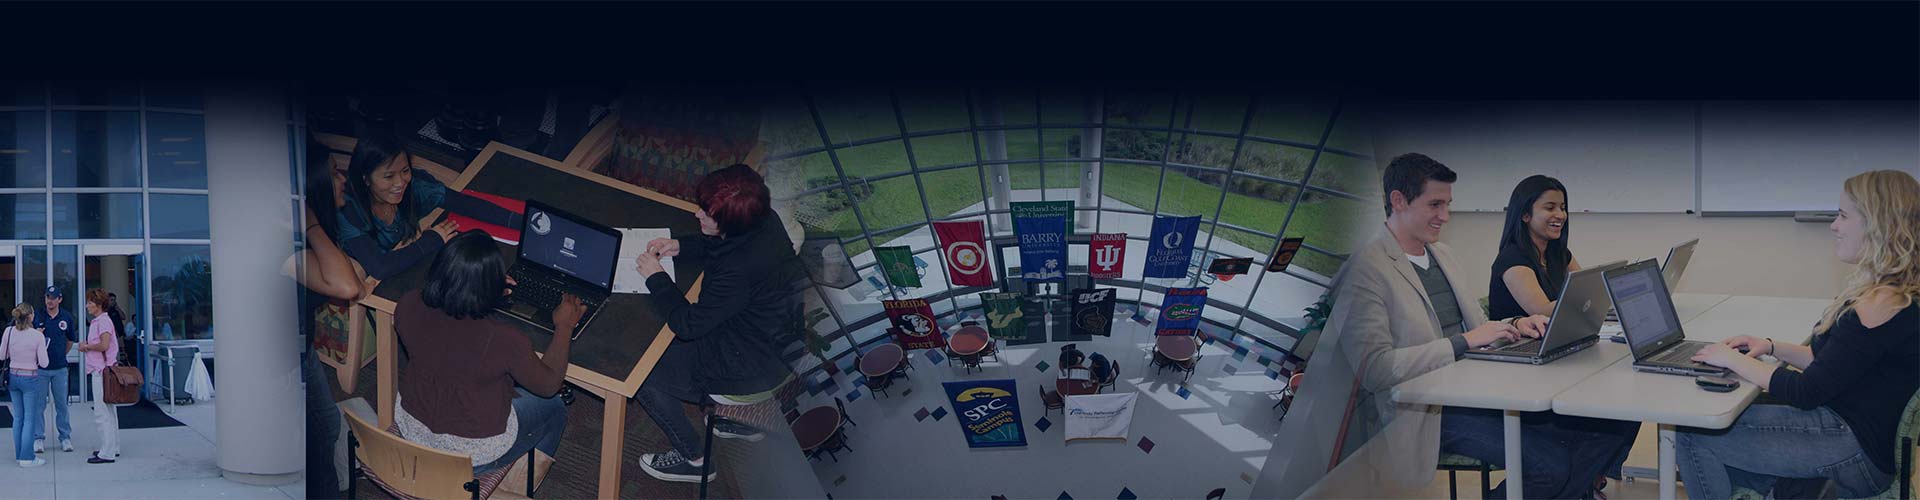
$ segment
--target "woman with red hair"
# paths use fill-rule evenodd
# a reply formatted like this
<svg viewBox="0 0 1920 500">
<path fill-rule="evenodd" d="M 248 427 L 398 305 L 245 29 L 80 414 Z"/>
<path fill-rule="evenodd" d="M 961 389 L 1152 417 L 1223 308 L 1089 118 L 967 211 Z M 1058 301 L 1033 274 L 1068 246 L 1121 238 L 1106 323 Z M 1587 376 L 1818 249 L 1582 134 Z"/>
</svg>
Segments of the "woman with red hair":
<svg viewBox="0 0 1920 500">
<path fill-rule="evenodd" d="M 704 461 L 699 434 L 684 415 L 683 403 L 694 403 L 713 395 L 747 395 L 772 391 L 791 375 L 791 368 L 781 359 L 778 338 L 789 333 L 799 314 L 798 281 L 806 278 L 799 271 L 792 243 L 771 208 L 769 191 L 762 177 L 747 165 L 735 165 L 708 173 L 695 188 L 700 233 L 650 241 L 635 263 L 640 274 L 646 276 L 651 299 L 676 337 L 635 397 L 672 443 L 673 450 L 641 455 L 640 464 L 650 476 L 666 481 L 699 482 Z M 705 277 L 697 303 L 688 303 L 683 292 L 664 271 L 659 259 L 673 255 L 705 262 Z M 716 423 L 715 436 L 758 441 L 763 434 L 755 428 L 725 420 Z"/>
</svg>

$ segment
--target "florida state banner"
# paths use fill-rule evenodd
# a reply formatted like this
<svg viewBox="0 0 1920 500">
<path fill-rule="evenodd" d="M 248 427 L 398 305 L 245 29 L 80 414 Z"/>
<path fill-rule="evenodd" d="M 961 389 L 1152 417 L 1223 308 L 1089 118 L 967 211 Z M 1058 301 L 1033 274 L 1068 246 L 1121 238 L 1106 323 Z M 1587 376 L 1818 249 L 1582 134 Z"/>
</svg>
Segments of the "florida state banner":
<svg viewBox="0 0 1920 500">
<path fill-rule="evenodd" d="M 1091 335 L 1110 336 L 1116 296 L 1115 290 L 1111 288 L 1099 288 L 1095 289 L 1073 289 L 1074 300 L 1071 309 L 1072 321 L 1070 329 L 1073 336 L 1086 336 Z"/>
<path fill-rule="evenodd" d="M 905 349 L 927 349 L 945 347 L 946 341 L 934 320 L 935 316 L 928 302 L 923 299 L 910 299 L 906 300 L 884 300 L 883 305 L 893 325 L 898 329 L 896 341 Z"/>
<path fill-rule="evenodd" d="M 1090 278 L 1099 279 L 1121 279 L 1124 268 L 1126 244 L 1126 233 L 1097 233 L 1092 235 L 1089 245 L 1088 274 Z"/>
<path fill-rule="evenodd" d="M 1160 336 L 1173 335 L 1193 335 L 1197 330 L 1205 303 L 1208 288 L 1204 287 L 1197 288 L 1168 288 L 1165 294 L 1158 321 L 1155 334 Z"/>
<path fill-rule="evenodd" d="M 985 249 L 983 221 L 948 221 L 931 223 L 944 253 L 950 283 L 957 286 L 992 286 L 993 281 Z"/>
</svg>

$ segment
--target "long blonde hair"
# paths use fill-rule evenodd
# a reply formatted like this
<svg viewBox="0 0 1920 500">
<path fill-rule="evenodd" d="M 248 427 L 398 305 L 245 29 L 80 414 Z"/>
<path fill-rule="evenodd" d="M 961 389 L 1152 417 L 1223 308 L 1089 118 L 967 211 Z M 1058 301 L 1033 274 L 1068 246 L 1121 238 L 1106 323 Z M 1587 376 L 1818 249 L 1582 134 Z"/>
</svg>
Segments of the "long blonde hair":
<svg viewBox="0 0 1920 500">
<path fill-rule="evenodd" d="M 1854 302 L 1880 289 L 1889 289 L 1904 299 L 1902 308 L 1920 299 L 1920 182 L 1908 173 L 1895 170 L 1876 170 L 1853 176 L 1844 182 L 1844 191 L 1859 209 L 1866 230 L 1859 263 L 1855 265 L 1844 289 L 1828 307 L 1814 330 L 1815 334 L 1825 333 Z"/>
<path fill-rule="evenodd" d="M 12 311 L 12 327 L 16 330 L 26 330 L 32 328 L 32 322 L 35 310 L 31 305 L 24 303 L 19 303 Z"/>
</svg>

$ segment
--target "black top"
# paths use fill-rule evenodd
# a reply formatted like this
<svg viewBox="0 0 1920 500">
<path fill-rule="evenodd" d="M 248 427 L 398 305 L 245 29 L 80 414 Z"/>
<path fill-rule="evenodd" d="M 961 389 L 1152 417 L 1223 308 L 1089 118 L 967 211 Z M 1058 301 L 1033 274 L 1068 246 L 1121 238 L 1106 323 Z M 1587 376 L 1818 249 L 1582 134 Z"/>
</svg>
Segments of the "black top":
<svg viewBox="0 0 1920 500">
<path fill-rule="evenodd" d="M 1489 288 L 1488 319 L 1503 319 L 1528 315 L 1523 307 L 1519 305 L 1503 279 L 1504 273 L 1514 267 L 1528 267 L 1534 271 L 1537 283 L 1550 301 L 1558 301 L 1567 275 L 1549 273 L 1534 255 L 1534 249 L 1525 246 L 1513 245 L 1505 245 L 1500 251 L 1493 265 Z"/>
<path fill-rule="evenodd" d="M 681 256 L 708 260 L 697 303 L 688 303 L 683 292 L 665 272 L 655 273 L 647 279 L 651 299 L 676 337 L 674 349 L 692 343 L 699 365 L 692 377 L 696 387 L 710 394 L 743 395 L 771 390 L 792 372 L 781 356 L 781 347 L 798 338 L 800 315 L 800 287 L 806 278 L 791 243 L 777 217 L 769 215 L 761 224 L 741 235 L 721 239 L 697 234 L 678 237 Z"/>
<path fill-rule="evenodd" d="M 344 252 L 358 262 L 371 278 L 385 280 L 436 254 L 444 242 L 438 233 L 421 226 L 421 235 L 414 243 L 404 247 L 396 248 L 373 232 L 350 231 L 358 235 L 342 237 L 340 245 Z M 520 215 L 485 200 L 456 191 L 448 190 L 440 200 L 440 205 L 421 208 L 422 212 L 437 208 L 516 230 L 521 226 Z M 358 228 L 368 228 L 380 222 L 368 219 L 362 211 L 341 211 L 342 225 Z"/>
<path fill-rule="evenodd" d="M 1920 386 L 1920 301 L 1905 308 L 1884 324 L 1871 329 L 1865 327 L 1854 312 L 1850 311 L 1839 317 L 1826 333 L 1816 336 L 1811 345 L 1815 358 L 1802 372 L 1781 367 L 1775 370 L 1770 379 L 1769 393 L 1797 408 L 1810 409 L 1826 406 L 1846 422 L 1868 456 L 1882 472 L 1893 473 L 1895 433 L 1906 404 Z"/>
</svg>

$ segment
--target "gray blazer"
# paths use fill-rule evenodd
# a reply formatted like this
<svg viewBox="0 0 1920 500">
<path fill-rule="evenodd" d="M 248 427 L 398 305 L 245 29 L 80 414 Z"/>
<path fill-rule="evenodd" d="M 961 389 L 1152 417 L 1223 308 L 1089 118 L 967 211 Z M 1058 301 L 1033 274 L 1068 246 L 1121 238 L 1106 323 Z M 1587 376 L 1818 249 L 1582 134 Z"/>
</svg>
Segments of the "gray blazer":
<svg viewBox="0 0 1920 500">
<path fill-rule="evenodd" d="M 1392 387 L 1455 361 L 1451 341 L 1442 336 L 1439 321 L 1419 277 L 1390 232 L 1383 228 L 1373 241 L 1353 253 L 1334 281 L 1335 304 L 1308 366 L 1299 395 L 1284 420 L 1253 498 L 1340 497 L 1390 497 L 1424 486 L 1433 479 L 1439 450 L 1440 407 L 1424 405 L 1402 405 L 1391 402 Z M 1467 331 L 1487 321 L 1477 304 L 1458 293 L 1461 273 L 1446 244 L 1428 246 L 1430 256 L 1455 287 Z"/>
</svg>

